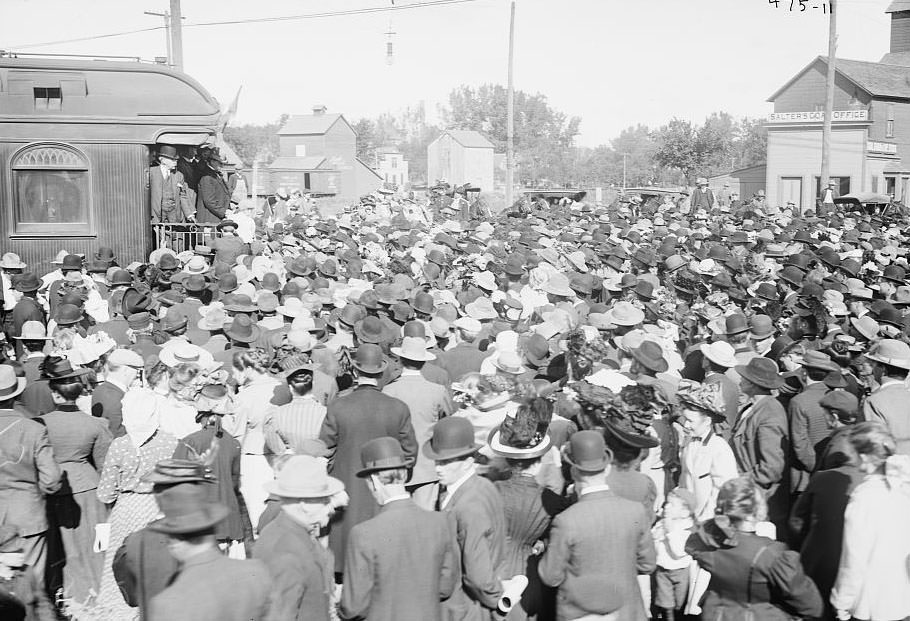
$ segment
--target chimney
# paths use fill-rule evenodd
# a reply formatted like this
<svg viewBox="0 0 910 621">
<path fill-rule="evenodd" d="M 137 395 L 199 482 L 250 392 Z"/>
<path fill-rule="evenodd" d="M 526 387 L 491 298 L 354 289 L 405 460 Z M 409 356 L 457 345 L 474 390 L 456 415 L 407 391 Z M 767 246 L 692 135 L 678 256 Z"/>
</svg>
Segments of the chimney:
<svg viewBox="0 0 910 621">
<path fill-rule="evenodd" d="M 910 52 L 910 0 L 893 0 L 889 7 L 886 9 L 886 13 L 890 13 L 891 17 L 890 48 L 890 53 L 894 54 Z"/>
<path fill-rule="evenodd" d="M 324 105 L 317 105 L 312 108 L 313 115 L 316 116 L 324 115 L 327 111 L 327 107 Z"/>
</svg>

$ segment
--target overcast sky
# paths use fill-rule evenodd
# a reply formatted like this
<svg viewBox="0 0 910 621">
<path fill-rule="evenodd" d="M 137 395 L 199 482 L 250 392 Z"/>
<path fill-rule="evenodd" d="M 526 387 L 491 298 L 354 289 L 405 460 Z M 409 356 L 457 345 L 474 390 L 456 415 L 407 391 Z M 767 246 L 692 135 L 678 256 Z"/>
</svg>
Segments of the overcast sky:
<svg viewBox="0 0 910 621">
<path fill-rule="evenodd" d="M 627 126 L 640 123 L 655 127 L 676 116 L 701 122 L 712 111 L 723 110 L 737 116 L 763 116 L 771 110 L 766 98 L 814 57 L 827 52 L 828 20 L 818 0 L 806 0 L 807 10 L 790 12 L 790 0 L 780 0 L 777 8 L 766 0 L 518 0 L 516 16 L 515 88 L 544 94 L 557 109 L 582 118 L 579 145 L 592 146 L 607 142 Z M 507 83 L 509 0 L 474 0 L 460 4 L 354 16 L 184 29 L 184 67 L 226 106 L 243 84 L 236 122 L 267 122 L 286 112 L 303 114 L 319 103 L 354 120 L 425 102 L 431 120 L 451 89 L 462 84 Z M 131 55 L 149 58 L 166 54 L 164 30 L 96 40 L 23 49 L 28 45 L 158 26 L 162 18 L 143 15 L 144 10 L 165 11 L 167 0 L 0 0 L 0 49 L 48 53 Z M 184 24 L 389 6 L 393 0 L 183 0 Z M 838 0 L 839 57 L 877 61 L 888 49 L 889 18 L 884 12 L 891 0 Z M 386 65 L 385 47 L 390 23 L 394 34 L 394 64 Z M 421 0 L 394 0 L 397 7 Z"/>
</svg>

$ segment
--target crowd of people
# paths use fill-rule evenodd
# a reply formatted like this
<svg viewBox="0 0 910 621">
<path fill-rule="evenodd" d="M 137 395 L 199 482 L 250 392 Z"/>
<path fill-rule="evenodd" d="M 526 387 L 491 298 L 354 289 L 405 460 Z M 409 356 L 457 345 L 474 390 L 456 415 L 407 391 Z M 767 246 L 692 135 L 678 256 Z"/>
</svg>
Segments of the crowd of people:
<svg viewBox="0 0 910 621">
<path fill-rule="evenodd" d="M 11 252 L 2 256 L 3 358 L 0 368 L 0 619 L 442 620 L 845 619 L 888 621 L 910 617 L 910 416 L 907 223 L 827 206 L 824 217 L 752 202 L 717 201 L 702 188 L 693 200 L 592 205 L 581 194 L 558 204 L 522 202 L 495 216 L 468 188 L 439 183 L 424 200 L 383 190 L 335 216 L 322 215 L 307 200 L 237 201 L 208 224 L 211 242 L 178 252 L 162 246 L 144 261 L 122 266 L 109 246 L 84 257 L 61 250 L 50 273 L 38 274 Z"/>
</svg>

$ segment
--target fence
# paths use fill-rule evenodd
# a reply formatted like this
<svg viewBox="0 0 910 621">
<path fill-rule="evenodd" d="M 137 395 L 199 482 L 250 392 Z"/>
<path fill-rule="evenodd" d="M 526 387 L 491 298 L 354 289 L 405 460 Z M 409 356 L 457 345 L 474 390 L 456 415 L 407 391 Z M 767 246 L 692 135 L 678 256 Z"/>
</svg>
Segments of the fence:
<svg viewBox="0 0 910 621">
<path fill-rule="evenodd" d="M 221 233 L 212 225 L 207 226 L 183 223 L 152 223 L 155 248 L 167 247 L 179 252 L 186 250 L 192 250 L 198 245 L 208 245 L 213 238 L 221 237 Z"/>
</svg>

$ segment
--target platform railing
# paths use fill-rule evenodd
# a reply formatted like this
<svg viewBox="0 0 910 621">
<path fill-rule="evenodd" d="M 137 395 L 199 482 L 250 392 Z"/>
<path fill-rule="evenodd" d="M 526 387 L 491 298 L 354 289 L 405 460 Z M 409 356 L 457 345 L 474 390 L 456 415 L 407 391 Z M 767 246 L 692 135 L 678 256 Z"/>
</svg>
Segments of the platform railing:
<svg viewBox="0 0 910 621">
<path fill-rule="evenodd" d="M 198 245 L 209 245 L 212 239 L 223 236 L 216 229 L 216 224 L 204 225 L 189 223 L 153 223 L 152 227 L 156 248 L 167 247 L 179 252 L 186 250 L 192 250 Z"/>
</svg>

